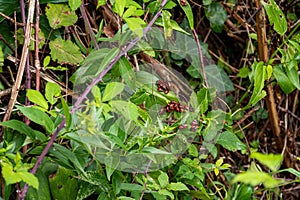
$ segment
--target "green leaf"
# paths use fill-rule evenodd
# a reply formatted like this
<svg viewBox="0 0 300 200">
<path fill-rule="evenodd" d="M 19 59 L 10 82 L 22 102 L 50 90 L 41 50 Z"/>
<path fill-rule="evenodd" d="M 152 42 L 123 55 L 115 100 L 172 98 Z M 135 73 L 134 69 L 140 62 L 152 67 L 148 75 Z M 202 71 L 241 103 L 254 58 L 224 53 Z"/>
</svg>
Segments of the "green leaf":
<svg viewBox="0 0 300 200">
<path fill-rule="evenodd" d="M 63 109 L 64 115 L 66 119 L 66 130 L 68 130 L 71 124 L 71 113 L 70 113 L 68 105 L 64 98 L 61 96 L 61 102 Z"/>
<path fill-rule="evenodd" d="M 81 0 L 68 0 L 68 3 L 72 11 L 73 11 L 77 10 L 80 6 L 82 2 Z"/>
<path fill-rule="evenodd" d="M 51 57 L 50 56 L 46 56 L 43 61 L 43 66 L 46 67 L 48 66 L 51 60 Z"/>
<path fill-rule="evenodd" d="M 291 82 L 284 72 L 281 66 L 279 65 L 275 65 L 273 68 L 273 74 L 278 83 L 280 87 L 286 95 L 292 92 L 296 88 Z"/>
<path fill-rule="evenodd" d="M 123 15 L 126 4 L 126 0 L 115 0 L 114 7 L 113 7 L 115 12 L 120 16 L 122 17 Z"/>
<path fill-rule="evenodd" d="M 287 22 L 283 12 L 282 11 L 279 7 L 274 0 L 270 0 L 270 4 L 268 4 L 263 1 L 262 2 L 263 5 L 266 10 L 270 23 L 270 24 L 274 24 L 274 30 L 282 36 L 286 33 L 287 29 Z"/>
<path fill-rule="evenodd" d="M 300 90 L 299 78 L 298 71 L 294 66 L 293 68 L 289 69 L 291 70 L 287 69 L 286 68 L 287 76 L 293 85 L 299 90 Z"/>
<path fill-rule="evenodd" d="M 266 95 L 265 91 L 263 91 L 264 86 L 264 82 L 266 78 L 266 72 L 265 68 L 266 68 L 263 63 L 264 62 L 260 62 L 256 64 L 255 63 L 253 67 L 254 73 L 254 86 L 253 93 L 250 99 L 249 104 L 254 105 Z"/>
<path fill-rule="evenodd" d="M 126 18 L 124 19 L 128 26 L 130 30 L 131 30 L 135 33 L 140 37 L 144 36 L 143 35 L 143 27 L 146 23 L 141 18 L 129 17 L 131 18 Z"/>
<path fill-rule="evenodd" d="M 222 32 L 224 23 L 225 22 L 227 18 L 227 14 L 225 10 L 222 6 L 221 3 L 217 2 L 212 2 L 208 7 L 205 13 L 206 16 L 210 22 L 211 27 L 215 32 L 220 33 Z"/>
<path fill-rule="evenodd" d="M 125 12 L 123 16 L 123 18 L 127 18 L 133 16 L 137 16 L 135 15 L 134 15 L 137 10 L 137 8 L 133 6 L 130 6 Z"/>
<path fill-rule="evenodd" d="M 181 0 L 177 0 L 179 5 L 180 5 L 184 12 L 187 17 L 189 24 L 190 27 L 193 31 L 194 27 L 194 21 L 193 12 L 191 7 L 188 1 L 186 1 L 186 5 L 182 5 L 181 2 Z"/>
<path fill-rule="evenodd" d="M 280 167 L 283 160 L 283 158 L 281 154 L 276 154 L 278 155 L 272 154 L 263 154 L 258 152 L 254 152 L 252 153 L 251 153 L 250 157 L 255 159 L 259 161 L 262 164 L 266 166 L 272 170 L 273 172 L 277 171 Z"/>
<path fill-rule="evenodd" d="M 76 14 L 73 10 L 72 12 L 69 7 L 65 4 L 53 4 L 49 3 L 51 4 L 47 4 L 45 11 L 46 11 L 46 15 L 47 17 L 51 28 L 56 29 L 64 26 L 70 26 L 76 23 L 77 19 L 78 19 Z"/>
<path fill-rule="evenodd" d="M 142 186 L 137 184 L 127 183 L 121 183 L 120 189 L 121 188 L 122 190 L 129 191 L 141 191 L 145 188 Z"/>
<path fill-rule="evenodd" d="M 44 97 L 39 91 L 31 89 L 28 89 L 26 95 L 30 101 L 38 105 L 47 110 L 48 108 L 48 104 Z"/>
<path fill-rule="evenodd" d="M 109 82 L 105 88 L 103 95 L 102 102 L 105 102 L 111 100 L 116 96 L 122 92 L 124 88 L 124 84 L 123 83 L 115 82 L 111 82 L 110 84 Z"/>
<path fill-rule="evenodd" d="M 167 189 L 169 190 L 176 191 L 180 191 L 189 190 L 185 184 L 181 182 L 175 182 L 177 183 L 172 183 L 168 184 Z"/>
<path fill-rule="evenodd" d="M 114 151 L 111 156 L 106 156 L 104 161 L 106 166 L 106 171 L 107 179 L 110 181 L 111 176 L 118 166 L 120 162 L 120 157 L 118 153 L 114 153 Z"/>
<path fill-rule="evenodd" d="M 20 2 L 17 0 L 1 0 L 0 3 L 0 12 L 6 15 L 7 16 L 11 16 L 9 15 L 13 14 L 13 12 L 18 10 L 20 5 Z M 2 16 L 0 16 L 0 22 L 2 22 L 5 18 Z"/>
<path fill-rule="evenodd" d="M 162 172 L 158 177 L 158 181 L 160 186 L 162 187 L 160 188 L 165 188 L 169 183 L 169 178 L 167 174 L 168 173 Z"/>
<path fill-rule="evenodd" d="M 172 27 L 170 19 L 171 15 L 170 12 L 169 12 L 165 10 L 163 10 L 162 13 L 162 20 L 164 31 L 164 35 L 166 40 L 171 37 L 172 33 Z"/>
<path fill-rule="evenodd" d="M 82 55 L 78 46 L 73 43 L 69 40 L 64 40 L 60 38 L 58 38 L 53 41 L 50 41 L 49 46 L 49 47 L 51 50 L 51 52 L 50 53 L 53 60 L 56 61 L 61 64 L 67 64 L 76 65 L 81 62 L 83 61 L 83 59 Z"/>
<path fill-rule="evenodd" d="M 138 116 L 139 116 L 138 108 L 139 107 L 134 104 L 133 103 L 120 100 L 114 100 L 109 103 L 113 109 L 117 111 L 118 113 L 122 114 L 125 118 L 130 120 L 137 121 Z"/>
<path fill-rule="evenodd" d="M 57 102 L 57 98 L 55 97 L 58 97 L 60 95 L 61 91 L 60 86 L 56 83 L 47 82 L 45 89 L 45 96 L 47 100 L 48 100 L 51 105 L 53 105 Z"/>
<path fill-rule="evenodd" d="M 38 140 L 42 141 L 42 142 L 46 140 L 46 136 L 42 133 L 38 131 L 34 130 L 26 124 L 21 121 L 17 120 L 8 120 L 10 121 L 0 122 L 0 125 L 13 129 L 33 139 L 34 140 L 38 139 Z"/>
<path fill-rule="evenodd" d="M 97 9 L 101 6 L 102 6 L 106 4 L 106 0 L 98 0 Z"/>
<path fill-rule="evenodd" d="M 26 171 L 19 171 L 15 172 L 12 165 L 7 163 L 3 163 L 1 164 L 2 168 L 2 174 L 5 181 L 7 185 L 14 184 L 23 181 L 36 189 L 38 189 L 39 185 L 38 180 L 34 175 Z"/>
<path fill-rule="evenodd" d="M 28 172 L 17 172 L 18 175 L 22 180 L 23 181 L 28 184 L 28 185 L 34 187 L 32 188 L 38 189 L 39 187 L 39 183 L 37 177 L 35 177 L 32 173 Z"/>
<path fill-rule="evenodd" d="M 107 54 L 102 61 L 100 65 L 102 69 L 103 66 L 104 68 L 105 69 L 119 53 L 120 49 L 117 47 L 113 48 L 107 53 Z"/>
<path fill-rule="evenodd" d="M 78 188 L 78 181 L 75 177 L 74 178 L 75 174 L 72 170 L 61 167 L 60 167 L 54 175 L 49 178 L 50 188 L 50 189 L 53 199 L 57 199 L 64 200 L 70 199 L 71 200 L 76 199 Z"/>
<path fill-rule="evenodd" d="M 45 127 L 47 133 L 52 133 L 52 132 L 54 129 L 54 125 L 52 121 L 48 115 L 42 111 L 36 108 L 32 107 L 26 107 L 16 106 L 22 113 L 32 121 L 36 123 Z"/>
<path fill-rule="evenodd" d="M 282 181 L 274 179 L 273 177 L 268 174 L 264 172 L 246 171 L 248 172 L 241 173 L 236 176 L 235 177 L 232 182 L 233 183 L 240 182 L 252 185 L 252 186 L 256 186 L 263 183 L 266 188 L 273 188 L 278 186 Z"/>
<path fill-rule="evenodd" d="M 239 138 L 233 133 L 229 131 L 224 131 L 226 132 L 221 133 L 217 141 L 217 144 L 219 144 L 225 148 L 231 151 L 235 151 L 239 150 L 244 151 L 242 150 L 247 150 L 247 148 L 245 144 L 241 142 Z"/>
<path fill-rule="evenodd" d="M 244 78 L 248 77 L 248 76 L 250 73 L 251 72 L 249 68 L 248 67 L 244 67 L 240 69 L 237 75 L 239 77 Z"/>
<path fill-rule="evenodd" d="M 193 144 L 192 144 L 190 145 L 189 145 L 188 149 L 189 155 L 190 155 L 194 157 L 198 157 L 198 153 L 199 155 L 197 147 Z"/>
<path fill-rule="evenodd" d="M 8 185 L 20 182 L 22 180 L 20 176 L 18 176 L 18 174 L 14 172 L 12 164 L 4 163 L 2 163 L 1 166 L 2 167 L 2 171 L 1 172 L 6 183 Z"/>
</svg>

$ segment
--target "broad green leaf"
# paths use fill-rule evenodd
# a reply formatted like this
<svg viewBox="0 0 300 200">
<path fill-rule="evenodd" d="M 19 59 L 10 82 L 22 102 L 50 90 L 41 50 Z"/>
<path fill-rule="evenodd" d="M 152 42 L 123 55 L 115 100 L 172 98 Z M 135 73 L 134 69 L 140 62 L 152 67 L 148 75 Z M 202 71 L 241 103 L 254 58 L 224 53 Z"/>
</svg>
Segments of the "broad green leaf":
<svg viewBox="0 0 300 200">
<path fill-rule="evenodd" d="M 292 92 L 296 88 L 291 82 L 287 76 L 284 72 L 281 66 L 277 65 L 276 64 L 273 68 L 273 74 L 278 83 L 280 87 L 286 95 Z"/>
<path fill-rule="evenodd" d="M 260 172 L 249 171 L 242 173 L 241 173 L 236 176 L 235 177 L 232 182 L 233 183 L 240 182 L 252 185 L 252 186 L 256 186 L 263 183 L 266 188 L 273 188 L 278 186 L 278 185 L 283 182 L 281 180 L 277 180 L 268 174 L 264 172 Z"/>
<path fill-rule="evenodd" d="M 58 38 L 53 41 L 50 41 L 49 46 L 49 47 L 51 51 L 50 53 L 54 62 L 55 61 L 57 60 L 58 63 L 63 64 L 70 63 L 68 64 L 76 65 L 83 61 L 83 59 L 82 55 L 78 46 L 73 43 L 69 40 L 64 40 L 60 38 Z"/>
<path fill-rule="evenodd" d="M 140 37 L 144 36 L 143 35 L 143 27 L 146 23 L 141 18 L 129 17 L 131 18 L 126 18 L 124 19 L 126 22 L 130 30 L 131 30 L 135 33 Z"/>
<path fill-rule="evenodd" d="M 186 5 L 182 5 L 181 2 L 181 0 L 177 0 L 179 5 L 180 5 L 184 12 L 187 17 L 189 24 L 190 27 L 193 31 L 194 27 L 194 21 L 193 12 L 191 7 L 188 1 L 186 1 Z"/>
<path fill-rule="evenodd" d="M 48 104 L 44 97 L 39 91 L 31 89 L 28 89 L 26 95 L 30 101 L 38 105 L 47 110 L 48 110 Z"/>
<path fill-rule="evenodd" d="M 227 14 L 225 10 L 222 6 L 220 2 L 212 2 L 208 7 L 205 13 L 205 14 L 207 18 L 210 22 L 211 27 L 215 32 L 220 33 L 222 32 L 224 23 L 225 22 L 227 18 Z"/>
<path fill-rule="evenodd" d="M 77 10 L 80 6 L 82 2 L 81 0 L 68 0 L 68 3 L 72 11 L 73 11 Z"/>
<path fill-rule="evenodd" d="M 78 190 L 78 181 L 75 177 L 74 178 L 75 174 L 72 170 L 61 167 L 60 167 L 54 175 L 49 178 L 49 180 L 51 192 L 53 199 L 58 199 L 65 200 L 69 199 L 71 200 L 76 199 L 77 194 Z"/>
<path fill-rule="evenodd" d="M 18 176 L 18 174 L 14 172 L 12 164 L 4 163 L 1 164 L 2 169 L 1 173 L 7 185 L 8 185 L 20 182 L 22 180 L 20 176 Z"/>
<path fill-rule="evenodd" d="M 294 67 L 290 69 L 290 70 L 286 68 L 287 74 L 287 76 L 293 85 L 299 90 L 300 90 L 299 77 L 298 70 Z"/>
<path fill-rule="evenodd" d="M 282 155 L 278 154 L 277 155 L 273 154 L 263 154 L 258 152 L 254 152 L 252 153 L 251 153 L 250 157 L 255 159 L 259 161 L 261 164 L 265 165 L 269 168 L 274 172 L 278 170 L 280 167 L 283 160 L 283 159 Z"/>
<path fill-rule="evenodd" d="M 266 95 L 265 92 L 266 91 L 263 91 L 264 86 L 264 82 L 267 76 L 266 77 L 266 72 L 265 68 L 266 68 L 263 64 L 263 62 L 259 62 L 258 64 L 254 66 L 254 86 L 253 93 L 249 101 L 249 105 L 254 105 Z"/>
<path fill-rule="evenodd" d="M 108 83 L 105 88 L 103 95 L 102 102 L 105 102 L 111 100 L 116 96 L 122 92 L 124 88 L 124 84 L 123 83 L 115 82 L 110 82 L 112 83 Z"/>
<path fill-rule="evenodd" d="M 162 187 L 160 188 L 165 188 L 169 183 L 169 178 L 167 174 L 168 173 L 162 172 L 158 177 L 158 181 L 160 186 Z"/>
<path fill-rule="evenodd" d="M 22 180 L 23 181 L 28 184 L 28 185 L 34 187 L 32 188 L 38 189 L 39 187 L 39 183 L 37 177 L 35 177 L 32 173 L 28 172 L 17 172 L 18 175 Z"/>
<path fill-rule="evenodd" d="M 49 24 L 51 28 L 56 29 L 64 26 L 70 26 L 76 23 L 77 19 L 78 19 L 76 14 L 73 10 L 72 12 L 69 7 L 65 4 L 53 4 L 49 3 L 51 4 L 47 4 L 46 9 L 45 8 L 47 19 L 48 17 Z"/>
<path fill-rule="evenodd" d="M 121 183 L 120 189 L 121 188 L 122 190 L 129 191 L 141 191 L 145 188 L 142 186 L 137 184 L 129 183 Z"/>
<path fill-rule="evenodd" d="M 17 171 L 16 173 L 12 165 L 7 163 L 2 163 L 1 166 L 2 166 L 2 170 L 1 172 L 5 181 L 7 185 L 14 184 L 23 181 L 36 189 L 38 189 L 39 183 L 38 184 L 38 179 L 32 174 L 26 171 Z"/>
<path fill-rule="evenodd" d="M 137 121 L 138 116 L 139 116 L 138 108 L 139 107 L 134 104 L 133 103 L 120 100 L 114 100 L 110 102 L 111 107 L 115 110 L 121 114 L 127 119 L 135 121 Z"/>
<path fill-rule="evenodd" d="M 105 159 L 106 171 L 107 179 L 110 181 L 111 176 L 118 166 L 120 162 L 120 157 L 118 153 L 113 152 L 111 156 L 106 156 Z"/>
<path fill-rule="evenodd" d="M 176 191 L 180 191 L 189 190 L 185 184 L 181 182 L 177 182 L 175 183 L 171 183 L 167 185 L 167 189 L 169 190 Z"/>
<path fill-rule="evenodd" d="M 21 121 L 12 119 L 14 120 L 4 121 L 6 122 L 0 122 L 0 125 L 13 129 L 23 134 L 24 134 L 34 140 L 38 139 L 38 140 L 42 141 L 42 142 L 46 140 L 46 136 L 42 133 L 38 131 L 34 130 L 26 124 Z"/>
<path fill-rule="evenodd" d="M 158 190 L 158 194 L 166 196 L 168 196 L 173 200 L 174 198 L 174 194 L 172 192 L 165 189 L 160 189 L 162 190 Z M 158 199 L 160 198 L 155 198 Z"/>
<path fill-rule="evenodd" d="M 219 167 L 223 164 L 223 158 L 219 158 L 216 162 L 216 166 Z"/>
<path fill-rule="evenodd" d="M 44 112 L 36 108 L 32 107 L 26 107 L 16 106 L 22 113 L 32 121 L 36 123 L 45 127 L 47 133 L 52 133 L 52 132 L 54 129 L 54 125 L 52 121 L 48 115 Z"/>
<path fill-rule="evenodd" d="M 47 100 L 48 100 L 51 105 L 54 105 L 57 101 L 57 97 L 60 95 L 61 91 L 60 86 L 58 84 L 49 82 L 46 84 L 45 91 L 45 96 Z"/>
<path fill-rule="evenodd" d="M 136 16 L 135 13 L 137 10 L 137 8 L 133 6 L 130 6 L 125 12 L 123 16 L 123 18 L 127 18 L 132 16 Z"/>
<path fill-rule="evenodd" d="M 282 36 L 286 33 L 287 29 L 287 22 L 283 12 L 282 11 L 279 7 L 274 0 L 270 0 L 270 4 L 265 3 L 267 2 L 262 1 L 262 3 L 264 7 L 266 10 L 270 23 L 270 24 L 274 24 L 274 30 Z"/>
<path fill-rule="evenodd" d="M 114 7 L 113 5 L 114 10 L 118 15 L 122 17 L 123 15 L 126 4 L 126 0 L 115 0 Z"/>
<path fill-rule="evenodd" d="M 225 148 L 231 151 L 235 151 L 239 150 L 244 151 L 242 150 L 247 150 L 247 149 L 246 145 L 242 142 L 240 140 L 235 134 L 229 131 L 224 131 L 226 132 L 221 133 L 217 141 L 217 144 L 219 144 Z"/>
<path fill-rule="evenodd" d="M 199 155 L 197 147 L 193 144 L 191 144 L 190 146 L 189 144 L 188 151 L 190 156 L 197 157 L 199 156 L 198 153 Z"/>
<path fill-rule="evenodd" d="M 172 27 L 170 19 L 171 15 L 170 12 L 169 12 L 165 10 L 163 10 L 162 13 L 162 19 L 164 31 L 165 38 L 166 40 L 170 38 L 172 35 Z"/>
</svg>

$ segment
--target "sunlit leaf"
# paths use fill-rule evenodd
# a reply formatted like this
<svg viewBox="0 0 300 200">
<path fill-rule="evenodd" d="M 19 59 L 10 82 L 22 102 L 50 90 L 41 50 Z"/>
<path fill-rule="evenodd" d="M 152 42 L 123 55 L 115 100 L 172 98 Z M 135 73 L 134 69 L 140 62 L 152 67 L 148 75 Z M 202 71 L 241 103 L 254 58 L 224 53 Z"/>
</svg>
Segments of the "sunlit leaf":
<svg viewBox="0 0 300 200">
<path fill-rule="evenodd" d="M 48 104 L 44 97 L 39 91 L 31 89 L 28 89 L 26 95 L 30 101 L 38 105 L 47 110 L 48 108 Z"/>
<path fill-rule="evenodd" d="M 53 41 L 50 41 L 49 46 L 49 47 L 51 50 L 50 54 L 51 54 L 53 60 L 56 61 L 61 64 L 71 64 L 76 65 L 83 61 L 83 59 L 82 55 L 78 46 L 73 43 L 69 40 L 64 40 L 60 38 L 58 38 Z"/>
<path fill-rule="evenodd" d="M 264 154 L 257 152 L 253 152 L 250 157 L 253 158 L 254 158 L 260 162 L 261 164 L 265 165 L 273 171 L 277 171 L 280 167 L 283 160 L 283 156 L 280 154 L 274 155 L 276 154 Z"/>
<path fill-rule="evenodd" d="M 236 176 L 235 177 L 232 182 L 234 183 L 239 182 L 240 182 L 252 185 L 252 186 L 256 186 L 263 183 L 266 188 L 273 188 L 278 186 L 283 181 L 277 180 L 268 174 L 264 172 L 260 172 L 246 171 L 248 172 L 241 173 Z"/>
<path fill-rule="evenodd" d="M 78 19 L 76 14 L 73 10 L 72 12 L 69 7 L 65 4 L 53 4 L 49 3 L 51 4 L 47 4 L 45 11 L 46 11 L 46 15 L 48 19 L 50 27 L 54 29 L 56 29 L 65 26 L 70 26 L 76 23 L 77 19 Z"/>
<path fill-rule="evenodd" d="M 274 30 L 278 33 L 283 36 L 287 30 L 287 22 L 284 14 L 274 0 L 270 0 L 270 4 L 267 3 L 263 1 L 262 2 L 263 5 L 266 10 L 269 20 L 271 24 L 274 24 Z"/>
</svg>

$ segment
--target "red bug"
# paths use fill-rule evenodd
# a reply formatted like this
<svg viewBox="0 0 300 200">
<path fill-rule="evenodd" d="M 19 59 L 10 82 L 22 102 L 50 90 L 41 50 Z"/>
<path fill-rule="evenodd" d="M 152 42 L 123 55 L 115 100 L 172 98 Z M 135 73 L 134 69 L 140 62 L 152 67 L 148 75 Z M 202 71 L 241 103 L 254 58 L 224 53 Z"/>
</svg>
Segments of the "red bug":
<svg viewBox="0 0 300 200">
<path fill-rule="evenodd" d="M 180 4 L 183 6 L 186 6 L 187 5 L 187 1 L 185 0 L 180 0 Z"/>
</svg>

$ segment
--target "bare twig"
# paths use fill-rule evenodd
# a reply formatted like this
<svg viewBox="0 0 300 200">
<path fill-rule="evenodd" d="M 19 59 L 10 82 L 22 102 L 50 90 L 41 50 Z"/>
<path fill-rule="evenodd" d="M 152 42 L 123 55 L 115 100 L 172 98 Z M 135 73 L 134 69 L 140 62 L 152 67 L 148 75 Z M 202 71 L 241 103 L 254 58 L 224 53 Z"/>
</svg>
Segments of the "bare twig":
<svg viewBox="0 0 300 200">
<path fill-rule="evenodd" d="M 23 47 L 22 51 L 22 55 L 19 68 L 18 71 L 16 80 L 14 85 L 12 89 L 12 92 L 10 100 L 8 105 L 8 109 L 6 114 L 3 119 L 3 121 L 7 121 L 10 117 L 12 110 L 17 98 L 19 89 L 21 84 L 27 58 L 28 54 L 28 50 L 30 41 L 31 27 L 31 23 L 33 22 L 33 18 L 35 7 L 35 0 L 30 0 L 29 2 L 28 17 L 26 27 L 25 38 Z M 0 139 L 2 139 L 2 133 L 0 136 Z"/>
<path fill-rule="evenodd" d="M 264 62 L 266 62 L 269 60 L 267 43 L 265 19 L 265 14 L 264 9 L 260 9 L 262 5 L 260 1 L 256 0 L 256 5 L 258 9 L 258 13 L 256 15 L 257 36 L 259 55 L 259 59 Z M 279 140 L 280 134 L 280 130 L 279 123 L 278 114 L 276 110 L 276 104 L 275 104 L 273 88 L 272 84 L 268 84 L 266 90 L 267 88 L 267 94 L 266 101 L 269 114 L 269 118 L 270 120 L 271 126 L 274 136 L 276 136 Z M 279 147 L 280 146 L 280 142 L 278 142 Z"/>
<path fill-rule="evenodd" d="M 35 30 L 35 62 L 34 60 L 36 71 L 36 90 L 39 91 L 40 89 L 40 71 L 41 69 L 39 55 L 39 47 L 38 49 L 39 41 L 39 36 L 38 34 L 40 30 L 39 25 L 40 13 L 40 9 L 39 0 L 36 0 L 36 13 Z"/>
<path fill-rule="evenodd" d="M 20 23 L 13 19 L 1 12 L 0 11 L 0 16 L 1 16 L 15 24 L 19 26 L 24 26 L 25 23 Z"/>
<path fill-rule="evenodd" d="M 90 35 L 91 39 L 93 42 L 96 49 L 99 49 L 99 47 L 94 34 L 90 23 L 87 16 L 85 9 L 84 4 L 81 4 L 80 9 L 81 12 L 86 26 Z"/>
</svg>

